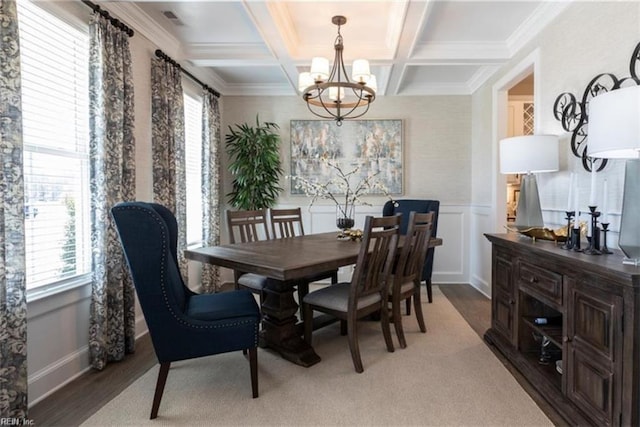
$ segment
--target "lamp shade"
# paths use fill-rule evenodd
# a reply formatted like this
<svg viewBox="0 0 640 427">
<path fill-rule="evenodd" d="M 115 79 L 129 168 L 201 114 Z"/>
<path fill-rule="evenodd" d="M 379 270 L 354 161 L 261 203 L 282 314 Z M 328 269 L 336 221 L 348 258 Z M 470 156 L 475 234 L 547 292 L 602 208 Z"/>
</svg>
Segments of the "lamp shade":
<svg viewBox="0 0 640 427">
<path fill-rule="evenodd" d="M 314 81 L 318 82 L 322 82 L 326 81 L 329 77 L 329 61 L 327 58 L 319 57 L 313 57 L 312 60 L 310 74 Z"/>
<path fill-rule="evenodd" d="M 368 81 L 367 80 L 367 85 L 375 92 L 379 91 L 378 90 L 377 84 L 377 80 L 375 75 L 371 74 Z"/>
<path fill-rule="evenodd" d="M 550 172 L 559 170 L 559 144 L 558 137 L 554 135 L 527 135 L 514 137 L 504 139 L 500 141 L 500 171 L 504 174 L 514 174 L 534 172 Z"/>
<path fill-rule="evenodd" d="M 607 92 L 592 98 L 589 103 L 588 139 L 587 152 L 588 156 L 600 158 L 640 158 L 640 86 L 633 86 Z"/>
<path fill-rule="evenodd" d="M 308 87 L 314 84 L 314 80 L 311 76 L 310 72 L 303 72 L 299 74 L 298 83 L 298 88 L 300 92 L 302 92 Z"/>
<path fill-rule="evenodd" d="M 352 72 L 352 77 L 355 82 L 362 83 L 367 83 L 371 75 L 370 71 L 369 62 L 364 59 L 357 59 L 353 61 Z"/>
</svg>

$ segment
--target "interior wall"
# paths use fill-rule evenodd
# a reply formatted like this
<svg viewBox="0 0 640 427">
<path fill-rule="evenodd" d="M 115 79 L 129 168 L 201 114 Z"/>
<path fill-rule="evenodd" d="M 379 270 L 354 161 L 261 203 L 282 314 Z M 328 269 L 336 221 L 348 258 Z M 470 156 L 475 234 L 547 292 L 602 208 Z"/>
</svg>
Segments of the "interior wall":
<svg viewBox="0 0 640 427">
<path fill-rule="evenodd" d="M 477 207 L 488 220 L 478 219 L 472 224 L 472 248 L 483 249 L 471 253 L 471 278 L 477 277 L 479 286 L 490 282 L 490 247 L 481 233 L 502 231 L 490 217 L 502 214 L 502 204 L 496 204 L 496 194 L 505 188 L 504 177 L 496 176 L 497 160 L 496 142 L 493 135 L 494 115 L 489 113 L 493 108 L 495 85 L 528 55 L 537 50 L 540 57 L 536 73 L 536 92 L 539 96 L 535 106 L 537 132 L 560 135 L 560 171 L 538 175 L 538 182 L 545 225 L 554 228 L 563 225 L 568 199 L 569 174 L 574 171 L 578 177 L 578 189 L 581 210 L 585 211 L 590 191 L 590 176 L 582 167 L 580 160 L 571 154 L 570 143 L 571 134 L 565 132 L 553 115 L 553 105 L 558 95 L 564 92 L 571 92 L 580 100 L 588 83 L 599 73 L 612 73 L 619 77 L 628 76 L 631 53 L 640 40 L 640 2 L 572 2 L 566 10 L 525 47 L 494 76 L 473 94 L 472 105 L 472 205 Z M 602 180 L 608 179 L 608 203 L 613 232 L 610 236 L 615 248 L 622 200 L 623 160 L 611 162 L 604 171 L 597 174 L 596 195 L 602 205 Z"/>
<path fill-rule="evenodd" d="M 386 97 L 381 96 L 376 99 L 364 119 L 401 119 L 403 123 L 404 191 L 402 197 L 428 198 L 439 199 L 444 204 L 466 204 L 470 201 L 471 157 L 470 145 L 471 139 L 471 96 Z M 244 123 L 254 124 L 258 114 L 261 121 L 271 121 L 280 125 L 281 147 L 281 157 L 286 174 L 290 173 L 290 121 L 319 119 L 308 111 L 301 97 L 223 97 L 223 134 L 227 134 L 229 125 Z M 291 196 L 289 191 L 284 191 L 280 199 L 281 203 L 305 204 L 306 196 Z M 227 162 L 226 157 L 223 164 L 225 193 L 231 191 L 231 178 L 224 166 Z M 384 197 L 372 198 L 372 202 L 384 202 Z M 288 189 L 289 185 L 283 179 L 281 185 Z"/>
</svg>

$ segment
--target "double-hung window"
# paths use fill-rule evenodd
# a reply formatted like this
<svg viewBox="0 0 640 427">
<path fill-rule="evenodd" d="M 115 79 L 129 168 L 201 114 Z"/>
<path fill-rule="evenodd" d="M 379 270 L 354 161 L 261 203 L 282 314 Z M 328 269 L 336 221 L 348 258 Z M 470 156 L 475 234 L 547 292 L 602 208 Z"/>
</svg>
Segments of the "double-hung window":
<svg viewBox="0 0 640 427">
<path fill-rule="evenodd" d="M 201 98 L 197 98 L 185 92 L 184 97 L 185 123 L 185 152 L 186 174 L 186 215 L 187 245 L 202 245 L 203 216 L 202 195 L 202 103 Z"/>
<path fill-rule="evenodd" d="M 88 62 L 89 43 L 87 29 L 81 30 L 59 19 L 30 1 L 18 0 L 19 37 L 21 58 L 25 199 L 26 279 L 27 289 L 54 287 L 85 278 L 91 267 L 89 208 Z"/>
</svg>

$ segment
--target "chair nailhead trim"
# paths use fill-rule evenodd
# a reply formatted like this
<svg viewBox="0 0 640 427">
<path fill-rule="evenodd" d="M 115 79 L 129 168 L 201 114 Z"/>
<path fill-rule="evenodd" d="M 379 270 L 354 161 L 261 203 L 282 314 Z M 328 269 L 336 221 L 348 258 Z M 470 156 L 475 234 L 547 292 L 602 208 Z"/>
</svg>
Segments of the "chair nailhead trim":
<svg viewBox="0 0 640 427">
<path fill-rule="evenodd" d="M 249 321 L 251 320 L 237 321 L 223 324 L 211 325 L 195 325 L 186 321 L 178 316 L 170 305 L 165 284 L 165 265 L 167 249 L 167 237 L 163 225 L 167 226 L 161 219 L 157 217 L 157 213 L 142 208 L 137 206 L 129 206 L 127 207 L 121 207 L 117 209 L 126 209 L 139 210 L 150 216 L 159 224 L 162 235 L 161 283 L 161 288 L 165 304 L 171 314 L 177 322 L 187 327 L 198 329 L 219 329 L 248 324 L 255 323 L 256 331 L 257 332 L 259 322 Z M 257 337 L 256 339 L 256 347 L 257 345 Z"/>
</svg>

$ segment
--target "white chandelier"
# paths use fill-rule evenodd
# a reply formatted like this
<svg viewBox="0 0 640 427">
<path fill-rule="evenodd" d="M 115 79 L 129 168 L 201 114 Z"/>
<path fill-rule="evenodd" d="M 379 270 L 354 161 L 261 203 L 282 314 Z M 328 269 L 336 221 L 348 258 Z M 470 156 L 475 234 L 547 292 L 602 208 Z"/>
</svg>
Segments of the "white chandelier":
<svg viewBox="0 0 640 427">
<path fill-rule="evenodd" d="M 334 43 L 335 55 L 333 65 L 329 72 L 329 60 L 321 57 L 313 57 L 310 72 L 304 72 L 299 75 L 298 87 L 310 111 L 320 118 L 335 119 L 339 127 L 343 120 L 359 118 L 367 112 L 370 104 L 374 101 L 377 88 L 376 77 L 370 73 L 369 61 L 359 58 L 352 63 L 352 76 L 353 82 L 349 80 L 343 60 L 343 39 L 339 28 L 348 21 L 344 16 L 333 16 L 332 23 L 338 26 L 338 34 Z"/>
</svg>

